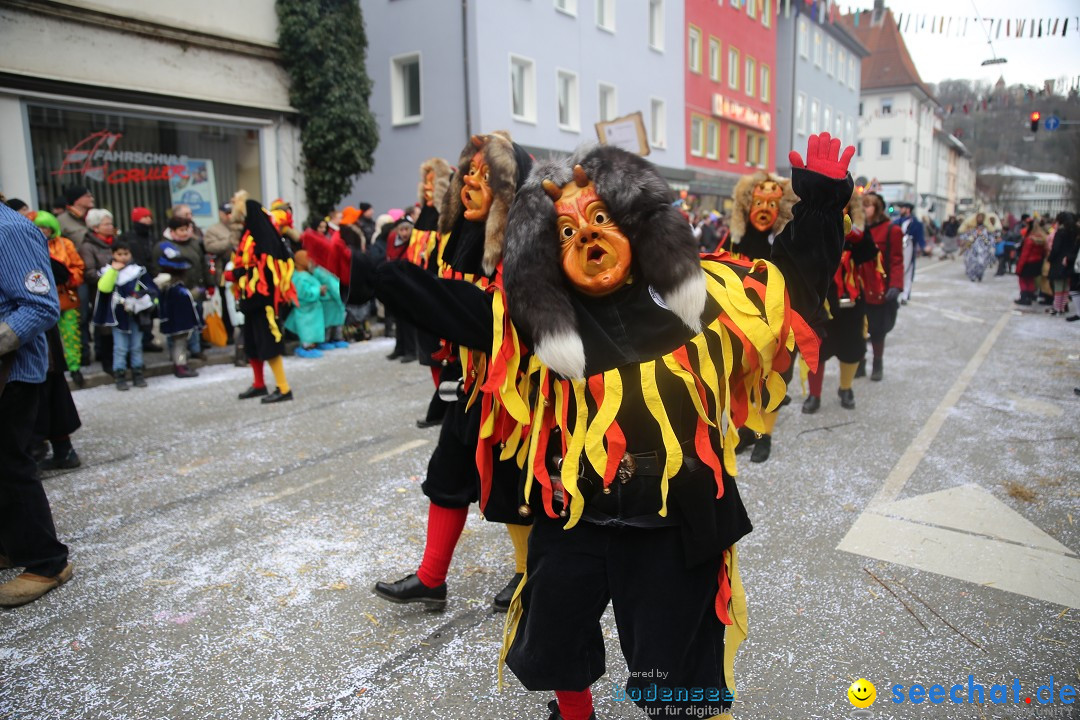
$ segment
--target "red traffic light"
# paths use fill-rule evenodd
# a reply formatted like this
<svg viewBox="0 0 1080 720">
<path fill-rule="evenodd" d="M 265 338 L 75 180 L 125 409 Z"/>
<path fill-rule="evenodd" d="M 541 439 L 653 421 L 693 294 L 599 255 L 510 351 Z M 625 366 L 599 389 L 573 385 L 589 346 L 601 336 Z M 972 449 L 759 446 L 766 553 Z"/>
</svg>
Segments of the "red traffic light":
<svg viewBox="0 0 1080 720">
<path fill-rule="evenodd" d="M 1037 132 L 1039 128 L 1039 124 L 1041 116 L 1041 113 L 1038 111 L 1033 111 L 1030 115 L 1030 128 L 1032 132 Z"/>
</svg>

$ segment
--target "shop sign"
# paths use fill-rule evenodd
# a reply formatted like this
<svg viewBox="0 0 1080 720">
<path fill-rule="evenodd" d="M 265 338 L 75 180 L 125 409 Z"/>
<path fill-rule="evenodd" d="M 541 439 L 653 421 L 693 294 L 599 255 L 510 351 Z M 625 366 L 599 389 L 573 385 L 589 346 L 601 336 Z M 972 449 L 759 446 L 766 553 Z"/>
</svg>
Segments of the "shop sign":
<svg viewBox="0 0 1080 720">
<path fill-rule="evenodd" d="M 123 151 L 116 149 L 123 133 L 113 133 L 103 130 L 87 136 L 65 151 L 61 167 L 50 174 L 58 176 L 76 175 L 113 185 L 159 181 L 167 181 L 173 178 L 187 178 L 188 157 L 184 155 L 135 151 Z M 148 166 L 109 170 L 109 162 Z"/>
<path fill-rule="evenodd" d="M 720 93 L 714 94 L 713 111 L 714 115 L 725 118 L 741 124 L 753 127 L 763 132 L 771 132 L 771 113 L 763 111 L 759 111 L 725 97 Z"/>
</svg>

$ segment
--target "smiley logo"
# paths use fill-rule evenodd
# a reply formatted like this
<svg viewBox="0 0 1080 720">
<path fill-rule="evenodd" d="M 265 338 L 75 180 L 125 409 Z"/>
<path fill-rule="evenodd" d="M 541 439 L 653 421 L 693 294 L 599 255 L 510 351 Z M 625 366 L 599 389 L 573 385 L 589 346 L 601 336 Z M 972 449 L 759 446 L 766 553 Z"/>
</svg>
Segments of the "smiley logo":
<svg viewBox="0 0 1080 720">
<path fill-rule="evenodd" d="M 858 708 L 867 708 L 875 702 L 876 698 L 876 689 L 874 685 L 865 679 L 860 678 L 849 687 L 847 693 L 848 698 L 852 705 Z"/>
</svg>

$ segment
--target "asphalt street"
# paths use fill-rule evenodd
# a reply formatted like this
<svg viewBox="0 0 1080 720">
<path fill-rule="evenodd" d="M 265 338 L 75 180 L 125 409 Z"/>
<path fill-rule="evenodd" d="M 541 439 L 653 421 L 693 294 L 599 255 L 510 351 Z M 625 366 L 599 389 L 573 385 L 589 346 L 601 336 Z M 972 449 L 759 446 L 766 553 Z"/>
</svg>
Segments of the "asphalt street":
<svg viewBox="0 0 1080 720">
<path fill-rule="evenodd" d="M 44 479 L 61 537 L 72 547 L 75 579 L 33 605 L 0 612 L 0 720 L 146 719 L 281 720 L 546 719 L 547 693 L 528 693 L 508 671 L 500 691 L 496 673 L 504 616 L 491 613 L 490 600 L 514 571 L 506 530 L 471 514 L 448 579 L 451 602 L 442 614 L 386 603 L 370 592 L 376 580 L 395 580 L 414 570 L 422 554 L 427 503 L 419 487 L 439 430 L 416 428 L 432 388 L 428 369 L 385 360 L 391 341 L 380 339 L 331 352 L 320 360 L 286 359 L 296 401 L 269 406 L 235 400 L 251 373 L 228 365 L 207 367 L 197 379 L 150 378 L 150 388 L 121 393 L 104 386 L 75 393 L 85 426 L 73 437 L 84 467 Z M 876 718 L 1078 718 L 1080 706 L 1062 704 L 1062 687 L 1080 685 L 1080 399 L 1080 324 L 1013 308 L 1014 276 L 969 283 L 960 263 L 925 260 L 887 348 L 884 382 L 857 379 L 853 412 L 839 405 L 835 360 L 828 367 L 820 412 L 803 416 L 798 380 L 776 427 L 771 460 L 756 466 L 740 455 L 739 486 L 756 530 L 740 544 L 740 562 L 749 604 L 750 634 L 736 661 L 736 720 L 851 717 L 847 688 L 859 677 L 876 684 L 878 701 L 868 710 Z M 611 697 L 626 676 L 610 610 L 605 617 L 609 672 L 593 688 L 600 720 L 646 717 L 634 705 Z M 962 685 L 963 703 L 912 704 L 911 685 Z M 1037 689 L 1053 680 L 1054 704 L 1039 704 Z M 982 703 L 967 703 L 969 684 L 986 688 Z M 1007 703 L 994 703 L 992 684 L 1008 685 Z"/>
</svg>

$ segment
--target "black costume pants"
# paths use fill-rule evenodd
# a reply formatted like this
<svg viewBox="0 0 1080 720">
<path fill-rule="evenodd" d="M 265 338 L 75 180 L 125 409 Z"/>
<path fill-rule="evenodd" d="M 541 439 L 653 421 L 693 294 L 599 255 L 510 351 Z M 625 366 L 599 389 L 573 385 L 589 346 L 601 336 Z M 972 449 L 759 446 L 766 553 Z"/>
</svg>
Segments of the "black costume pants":
<svg viewBox="0 0 1080 720">
<path fill-rule="evenodd" d="M 45 576 L 56 576 L 67 564 L 68 548 L 58 540 L 48 500 L 38 476 L 37 466 L 29 451 L 41 394 L 40 385 L 21 382 L 8 382 L 0 396 L 0 549 L 11 561 L 14 566 L 25 567 L 26 571 Z"/>
<path fill-rule="evenodd" d="M 898 299 L 891 302 L 886 301 L 881 304 L 866 303 L 866 313 L 868 324 L 868 332 L 872 342 L 878 342 L 883 341 L 886 335 L 894 328 L 897 317 L 899 305 Z"/>
<path fill-rule="evenodd" d="M 653 717 L 713 717 L 730 706 L 723 676 L 724 626 L 716 616 L 715 606 L 722 555 L 687 568 L 681 529 L 677 526 L 653 528 L 596 525 L 582 520 L 572 530 L 563 530 L 564 519 L 553 520 L 544 515 L 537 518 L 530 536 L 527 580 L 521 593 L 522 613 L 515 639 L 507 655 L 507 664 L 528 690 L 584 690 L 605 673 L 605 652 L 600 620 L 610 600 L 613 606 L 621 647 L 631 674 L 624 684 L 613 680 L 611 688 L 596 688 L 593 694 L 611 692 L 614 700 L 634 701 Z M 659 700 L 666 688 L 676 695 L 679 689 L 701 688 L 705 699 L 694 701 Z"/>
</svg>

